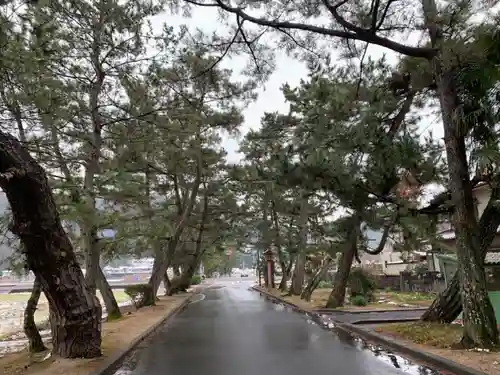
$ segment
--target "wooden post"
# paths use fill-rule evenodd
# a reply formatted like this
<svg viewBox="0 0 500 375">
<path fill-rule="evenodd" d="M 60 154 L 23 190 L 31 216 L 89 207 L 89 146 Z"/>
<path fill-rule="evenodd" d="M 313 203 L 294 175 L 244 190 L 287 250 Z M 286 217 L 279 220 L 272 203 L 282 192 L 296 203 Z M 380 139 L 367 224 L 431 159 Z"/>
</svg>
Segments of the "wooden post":
<svg viewBox="0 0 500 375">
<path fill-rule="evenodd" d="M 275 286 L 274 280 L 273 253 L 270 249 L 267 249 L 263 254 L 265 257 L 266 261 L 266 265 L 267 277 L 265 281 L 266 283 L 266 288 L 274 288 Z"/>
</svg>

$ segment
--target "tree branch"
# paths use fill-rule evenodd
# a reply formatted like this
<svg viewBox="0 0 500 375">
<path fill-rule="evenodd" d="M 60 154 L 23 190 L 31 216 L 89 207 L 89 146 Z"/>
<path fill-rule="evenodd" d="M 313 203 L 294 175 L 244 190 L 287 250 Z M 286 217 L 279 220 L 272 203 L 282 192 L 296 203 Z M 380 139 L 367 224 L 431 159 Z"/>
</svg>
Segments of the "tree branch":
<svg viewBox="0 0 500 375">
<path fill-rule="evenodd" d="M 337 22 L 351 31 L 344 31 L 303 23 L 273 20 L 252 16 L 247 13 L 240 7 L 234 7 L 226 4 L 221 0 L 213 0 L 216 2 L 206 3 L 200 2 L 193 0 L 183 0 L 186 2 L 195 5 L 205 7 L 217 7 L 227 12 L 235 15 L 243 20 L 248 21 L 261 26 L 265 26 L 277 29 L 289 29 L 305 31 L 332 37 L 343 38 L 353 40 L 358 40 L 381 46 L 402 54 L 408 56 L 430 59 L 436 54 L 436 50 L 432 48 L 422 47 L 414 47 L 401 44 L 389 39 L 376 35 L 370 30 L 366 30 L 353 25 L 345 20 L 341 16 L 335 17 Z M 347 2 L 345 1 L 336 6 L 337 8 Z"/>
</svg>

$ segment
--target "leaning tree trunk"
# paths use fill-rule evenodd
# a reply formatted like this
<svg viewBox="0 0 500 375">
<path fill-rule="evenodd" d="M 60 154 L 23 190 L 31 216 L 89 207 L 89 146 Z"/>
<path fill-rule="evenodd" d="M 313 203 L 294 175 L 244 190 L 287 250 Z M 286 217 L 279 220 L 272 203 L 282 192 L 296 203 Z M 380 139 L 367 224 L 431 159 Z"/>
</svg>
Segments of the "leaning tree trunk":
<svg viewBox="0 0 500 375">
<path fill-rule="evenodd" d="M 475 210 L 471 182 L 469 177 L 465 141 L 466 130 L 458 114 L 460 105 L 454 76 L 455 72 L 444 66 L 442 55 L 438 54 L 432 61 L 433 74 L 436 81 L 443 122 L 445 147 L 448 164 L 451 197 L 454 208 L 454 218 L 458 267 L 457 271 L 459 279 L 463 310 L 464 324 L 462 343 L 466 348 L 475 347 L 485 348 L 495 346 L 499 343 L 495 314 L 487 292 L 484 265 L 484 259 L 481 249 L 479 234 L 479 228 L 475 218 Z M 435 30 L 430 30 L 433 45 L 441 46 L 441 35 Z"/>
<path fill-rule="evenodd" d="M 99 266 L 97 270 L 96 281 L 97 286 L 101 294 L 106 310 L 108 316 L 108 320 L 119 319 L 122 315 L 119 306 L 112 290 L 100 266 Z"/>
<path fill-rule="evenodd" d="M 163 276 L 163 280 L 165 292 L 165 296 L 171 295 L 173 294 L 169 294 L 170 288 L 171 290 L 171 285 L 172 283 L 168 275 L 168 269 L 164 274 Z"/>
<path fill-rule="evenodd" d="M 353 261 L 355 256 L 356 250 L 357 240 L 355 246 L 350 246 L 341 254 L 339 262 L 339 266 L 335 275 L 333 288 L 329 296 L 327 301 L 326 308 L 335 308 L 342 307 L 344 304 L 346 294 L 346 290 L 349 277 Z"/>
<path fill-rule="evenodd" d="M 191 285 L 191 281 L 194 275 L 199 264 L 199 261 L 195 259 L 192 264 L 188 265 L 181 275 L 173 278 L 167 291 L 166 290 L 166 295 L 171 296 L 174 294 L 181 292 L 185 292 Z"/>
<path fill-rule="evenodd" d="M 177 245 L 179 238 L 175 239 L 171 239 L 168 241 L 166 253 L 161 248 L 157 252 L 154 260 L 152 273 L 148 283 L 150 290 L 151 295 L 145 296 L 144 305 L 149 305 L 155 303 L 157 298 L 157 293 L 162 280 L 166 283 L 165 287 L 166 289 L 170 286 L 170 281 L 168 278 L 167 271 L 170 265 L 172 259 L 175 253 L 175 249 Z"/>
<path fill-rule="evenodd" d="M 36 325 L 34 316 L 37 309 L 38 304 L 41 293 L 41 289 L 39 277 L 36 277 L 34 282 L 32 291 L 27 303 L 24 314 L 24 323 L 23 327 L 25 335 L 28 339 L 29 346 L 29 352 L 34 353 L 45 351 L 47 349 L 44 344 L 38 329 Z"/>
<path fill-rule="evenodd" d="M 165 284 L 165 288 L 167 288 L 169 283 L 168 277 L 166 273 L 168 268 L 168 264 L 166 259 L 166 255 L 163 251 L 161 244 L 156 244 L 155 253 L 151 276 L 148 282 L 148 288 L 144 292 L 145 294 L 139 302 L 137 307 L 150 306 L 155 305 L 156 301 L 157 291 L 163 278 Z"/>
<path fill-rule="evenodd" d="M 181 272 L 179 268 L 179 265 L 174 265 L 173 268 L 173 274 L 176 278 L 177 277 L 181 276 Z"/>
<path fill-rule="evenodd" d="M 200 243 L 196 246 L 195 254 L 191 258 L 187 265 L 183 268 L 181 275 L 177 276 L 172 279 L 168 288 L 166 288 L 166 295 L 170 296 L 177 293 L 181 292 L 185 292 L 191 285 L 191 281 L 194 275 L 200 264 L 202 255 L 201 243 L 202 239 L 201 234 L 199 238 Z"/>
<path fill-rule="evenodd" d="M 289 295 L 301 295 L 305 279 L 305 268 L 306 258 L 305 249 L 301 249 L 302 252 L 298 254 L 296 260 L 292 275 L 291 284 L 289 290 Z"/>
<path fill-rule="evenodd" d="M 331 256 L 327 256 L 327 257 L 322 263 L 319 269 L 313 275 L 304 289 L 300 297 L 300 298 L 310 302 L 312 294 L 317 287 L 318 287 L 320 283 L 324 278 L 332 262 Z"/>
<path fill-rule="evenodd" d="M 353 222 L 351 234 L 350 235 L 348 247 L 341 254 L 338 269 L 335 275 L 333 288 L 327 301 L 326 308 L 333 308 L 342 307 L 344 304 L 347 285 L 351 269 L 357 250 L 357 246 L 361 220 L 357 216 L 352 218 Z"/>
<path fill-rule="evenodd" d="M 98 300 L 87 288 L 82 271 L 77 261 L 70 241 L 61 224 L 54 199 L 44 170 L 21 145 L 17 139 L 0 131 L 0 186 L 5 192 L 11 207 L 13 218 L 10 229 L 22 242 L 28 266 L 39 279 L 42 290 L 48 300 L 53 317 L 52 321 L 53 349 L 54 354 L 67 358 L 93 358 L 101 355 L 101 307 Z"/>
<path fill-rule="evenodd" d="M 421 317 L 422 321 L 447 323 L 451 323 L 458 317 L 462 310 L 462 305 L 460 291 L 459 274 L 455 273 L 452 279 L 448 284 L 446 289 L 438 295 L 429 308 Z M 496 235 L 500 222 L 500 207 L 497 206 L 497 200 L 500 193 L 500 187 L 493 187 L 491 196 L 487 206 L 481 216 L 479 223 L 479 237 L 481 241 L 481 252 L 483 259 L 486 255 L 491 244 Z"/>
<path fill-rule="evenodd" d="M 279 290 L 284 291 L 285 291 L 287 287 L 288 277 L 288 276 L 285 269 L 283 268 L 283 264 L 281 265 L 282 269 L 282 277 L 280 283 L 278 287 Z"/>
<path fill-rule="evenodd" d="M 289 291 L 289 295 L 299 295 L 302 293 L 302 289 L 304 285 L 305 277 L 306 251 L 307 244 L 308 222 L 309 213 L 308 210 L 309 195 L 303 192 L 301 196 L 299 217 L 298 221 L 299 231 L 299 243 L 295 266 L 293 270 L 291 285 Z"/>
<path fill-rule="evenodd" d="M 147 296 L 148 302 L 154 304 L 156 300 L 157 293 L 162 279 L 167 271 L 174 256 L 177 245 L 186 226 L 194 207 L 200 186 L 201 180 L 203 160 L 201 150 L 200 148 L 198 155 L 198 158 L 196 166 L 196 176 L 186 205 L 181 209 L 182 213 L 176 226 L 173 235 L 169 238 L 166 253 L 161 254 L 163 250 L 161 244 L 158 244 L 157 249 L 155 249 L 155 257 L 152 274 L 148 282 L 151 295 Z"/>
<path fill-rule="evenodd" d="M 83 223 L 82 227 L 83 229 L 83 235 L 85 243 L 85 267 L 86 271 L 85 278 L 88 288 L 95 294 L 97 290 L 97 279 L 99 278 L 100 268 L 100 249 L 99 247 L 97 229 L 96 225 L 87 219 Z"/>
<path fill-rule="evenodd" d="M 280 262 L 280 264 L 282 271 L 282 277 L 279 286 L 278 285 L 279 290 L 284 291 L 286 290 L 289 276 L 287 266 L 288 265 L 284 262 Z M 290 262 L 292 262 L 291 259 Z"/>
</svg>

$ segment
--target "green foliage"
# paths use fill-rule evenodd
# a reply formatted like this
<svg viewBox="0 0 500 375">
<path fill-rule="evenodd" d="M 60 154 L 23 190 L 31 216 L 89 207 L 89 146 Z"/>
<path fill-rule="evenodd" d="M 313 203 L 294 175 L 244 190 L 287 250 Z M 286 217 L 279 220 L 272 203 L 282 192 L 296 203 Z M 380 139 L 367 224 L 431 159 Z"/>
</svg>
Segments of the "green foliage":
<svg viewBox="0 0 500 375">
<path fill-rule="evenodd" d="M 151 286 L 148 284 L 138 284 L 136 285 L 130 285 L 126 287 L 124 291 L 130 298 L 134 304 L 136 308 L 141 308 L 139 307 L 154 305 L 155 303 L 152 297 L 153 295 Z"/>
<path fill-rule="evenodd" d="M 356 295 L 351 298 L 351 304 L 355 306 L 365 306 L 368 304 L 368 300 L 366 296 L 362 295 Z"/>
<path fill-rule="evenodd" d="M 333 286 L 334 285 L 331 282 L 327 281 L 322 280 L 324 281 L 320 281 L 318 285 L 318 288 L 326 289 L 327 288 L 332 288 Z"/>
<path fill-rule="evenodd" d="M 191 285 L 197 285 L 201 283 L 202 279 L 200 275 L 194 275 L 191 279 Z"/>
<path fill-rule="evenodd" d="M 365 57 L 358 38 L 369 37 L 365 42 L 382 44 L 387 33 L 376 29 L 350 35 L 357 41 L 335 44 L 343 60 L 333 65 L 328 57 L 332 50 L 332 29 L 350 34 L 349 28 L 338 27 L 338 18 L 325 5 L 301 1 L 239 1 L 245 12 L 238 19 L 260 8 L 284 21 L 298 17 L 306 25 L 289 34 L 283 25 L 277 28 L 280 38 L 259 38 L 262 24 L 251 28 L 239 24 L 237 37 L 188 31 L 166 25 L 158 32 L 149 30 L 149 20 L 167 9 L 189 11 L 186 1 L 135 2 L 98 2 L 86 0 L 77 2 L 44 2 L 43 6 L 7 7 L 0 9 L 0 39 L 4 40 L 0 68 L 0 119 L 3 131 L 17 135 L 50 175 L 50 181 L 67 232 L 81 261 L 91 245 L 97 243 L 104 261 L 127 257 L 160 256 L 179 268 L 202 263 L 208 278 L 216 272 L 227 273 L 239 263 L 239 251 L 259 252 L 272 249 L 282 270 L 307 256 L 306 271 L 312 274 L 325 253 L 339 258 L 358 231 L 357 249 L 369 251 L 371 245 L 362 230 L 389 228 L 393 238 L 404 237 L 393 246 L 404 253 L 421 247 L 425 242 L 437 243 L 436 222 L 414 212 L 419 199 L 398 197 L 397 188 L 406 171 L 420 184 L 447 183 L 442 144 L 431 136 L 424 137 L 419 126 L 420 110 L 436 103 L 433 73 L 421 49 L 404 50 L 396 71 L 411 74 L 410 86 L 399 96 L 390 91 L 395 66 L 384 58 Z M 489 21 L 473 25 L 468 19 L 475 11 L 469 2 L 440 5 L 439 18 L 447 28 L 442 50 L 444 68 L 453 79 L 460 103 L 455 113 L 468 142 L 466 151 L 470 158 L 470 174 L 491 175 L 498 172 L 498 116 L 500 44 L 497 23 Z M 275 46 L 306 59 L 310 74 L 295 87 L 285 83 L 281 91 L 290 111 L 263 114 L 259 129 L 249 131 L 239 144 L 244 160 L 236 165 L 228 163 L 221 138 L 226 134 L 237 135 L 244 120 L 241 112 L 255 96 L 256 83 L 272 71 Z M 420 14 L 413 14 L 414 7 L 387 3 L 388 10 L 378 9 L 378 24 L 368 2 L 344 2 L 339 9 L 340 17 L 349 14 L 349 21 L 363 28 L 410 29 L 421 30 Z M 251 80 L 240 79 L 218 62 L 221 56 L 241 55 L 244 47 L 252 46 Z M 350 276 L 351 297 L 367 303 L 374 296 L 374 279 L 356 268 Z M 126 291 L 138 305 L 153 304 L 151 288 L 142 284 Z M 89 242 L 89 233 L 113 228 L 116 236 Z M 25 260 L 19 250 L 12 258 L 13 269 L 22 270 Z M 335 21 L 321 28 L 309 26 L 326 17 Z M 224 254 L 228 246 L 233 249 L 232 257 Z M 3 232 L 7 232 L 7 220 L 2 220 Z M 331 287 L 330 283 L 322 281 L 319 287 Z M 257 261 L 264 271 L 265 261 Z"/>
<path fill-rule="evenodd" d="M 375 296 L 374 292 L 376 291 L 377 286 L 375 277 L 367 271 L 361 267 L 357 267 L 352 270 L 349 277 L 348 285 L 350 289 L 351 301 L 356 297 L 361 296 L 365 298 L 369 302 L 373 301 Z"/>
</svg>

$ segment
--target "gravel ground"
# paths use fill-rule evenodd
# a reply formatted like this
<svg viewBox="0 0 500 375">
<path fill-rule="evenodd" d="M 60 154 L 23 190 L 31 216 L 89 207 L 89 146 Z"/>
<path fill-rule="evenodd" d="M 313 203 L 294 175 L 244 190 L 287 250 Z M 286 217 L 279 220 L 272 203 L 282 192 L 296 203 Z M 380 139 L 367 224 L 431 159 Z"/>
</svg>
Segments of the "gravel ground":
<svg viewBox="0 0 500 375">
<path fill-rule="evenodd" d="M 0 295 L 0 357 L 7 353 L 19 351 L 23 349 L 27 342 L 24 334 L 22 331 L 24 310 L 30 293 L 20 293 L 16 294 L 6 294 Z M 39 302 L 38 308 L 35 314 L 35 320 L 38 325 L 42 324 L 48 320 L 48 301 L 42 296 Z M 131 303 L 127 295 L 122 291 L 116 289 L 115 296 L 120 306 L 127 306 Z M 41 334 L 44 339 L 50 340 L 50 330 L 42 330 Z M 103 310 L 103 317 L 107 316 L 104 308 Z"/>
</svg>

